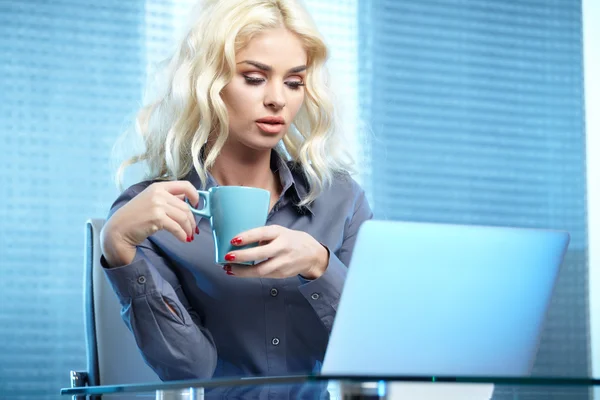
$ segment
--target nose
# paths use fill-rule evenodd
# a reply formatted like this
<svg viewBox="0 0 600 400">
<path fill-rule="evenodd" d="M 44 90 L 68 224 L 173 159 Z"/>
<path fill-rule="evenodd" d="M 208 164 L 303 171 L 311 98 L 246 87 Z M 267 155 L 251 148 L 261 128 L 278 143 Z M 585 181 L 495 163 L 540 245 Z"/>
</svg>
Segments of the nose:
<svg viewBox="0 0 600 400">
<path fill-rule="evenodd" d="M 280 110 L 285 107 L 286 103 L 285 95 L 284 91 L 283 84 L 278 84 L 274 82 L 270 82 L 267 86 L 264 101 L 264 106 L 276 110 Z"/>
</svg>

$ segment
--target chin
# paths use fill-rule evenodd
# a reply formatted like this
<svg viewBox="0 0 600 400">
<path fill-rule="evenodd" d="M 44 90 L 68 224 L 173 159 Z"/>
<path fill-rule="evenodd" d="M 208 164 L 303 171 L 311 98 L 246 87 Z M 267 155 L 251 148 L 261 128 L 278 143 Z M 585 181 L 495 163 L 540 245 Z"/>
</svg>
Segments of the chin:
<svg viewBox="0 0 600 400">
<path fill-rule="evenodd" d="M 269 150 L 275 148 L 283 138 L 285 136 L 284 134 L 276 135 L 268 135 L 270 136 L 262 134 L 258 135 L 254 135 L 243 142 L 244 145 L 254 150 Z"/>
</svg>

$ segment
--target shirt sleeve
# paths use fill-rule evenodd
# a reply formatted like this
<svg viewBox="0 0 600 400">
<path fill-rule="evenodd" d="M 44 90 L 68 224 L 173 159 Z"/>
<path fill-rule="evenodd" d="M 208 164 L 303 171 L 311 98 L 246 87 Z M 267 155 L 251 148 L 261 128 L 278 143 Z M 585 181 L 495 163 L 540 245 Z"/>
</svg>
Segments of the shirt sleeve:
<svg viewBox="0 0 600 400">
<path fill-rule="evenodd" d="M 118 298 L 122 307 L 121 315 L 125 323 L 132 333 L 145 361 L 162 380 L 202 379 L 212 377 L 217 364 L 217 354 L 215 344 L 209 331 L 203 325 L 197 311 L 191 308 L 181 287 L 167 260 L 161 256 L 151 241 L 147 240 L 138 246 L 134 260 L 128 265 L 112 268 L 102 256 L 101 261 L 104 271 Z"/>
<path fill-rule="evenodd" d="M 332 252 L 328 249 L 330 256 L 328 265 L 323 275 L 316 279 L 312 280 L 308 280 L 300 277 L 302 282 L 298 289 L 311 305 L 321 320 L 328 331 L 331 331 L 334 319 L 337 309 L 346 277 L 350 260 L 354 247 L 357 233 L 363 222 L 372 218 L 373 214 L 366 198 L 365 192 L 361 190 L 357 200 L 352 217 L 344 234 L 344 238 L 340 249 L 336 253 Z"/>
</svg>

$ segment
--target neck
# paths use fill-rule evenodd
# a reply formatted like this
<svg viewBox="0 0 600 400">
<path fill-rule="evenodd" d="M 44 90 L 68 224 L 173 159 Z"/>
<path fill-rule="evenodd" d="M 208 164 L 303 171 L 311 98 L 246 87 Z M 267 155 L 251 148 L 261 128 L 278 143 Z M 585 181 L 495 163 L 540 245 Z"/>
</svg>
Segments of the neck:
<svg viewBox="0 0 600 400">
<path fill-rule="evenodd" d="M 236 146 L 228 142 L 221 151 L 210 171 L 211 174 L 218 184 L 224 186 L 244 186 L 260 188 L 268 190 L 272 192 L 277 192 L 278 186 L 278 180 L 271 170 L 271 150 L 257 151 L 240 146 Z M 211 147 L 207 146 L 207 152 Z"/>
</svg>

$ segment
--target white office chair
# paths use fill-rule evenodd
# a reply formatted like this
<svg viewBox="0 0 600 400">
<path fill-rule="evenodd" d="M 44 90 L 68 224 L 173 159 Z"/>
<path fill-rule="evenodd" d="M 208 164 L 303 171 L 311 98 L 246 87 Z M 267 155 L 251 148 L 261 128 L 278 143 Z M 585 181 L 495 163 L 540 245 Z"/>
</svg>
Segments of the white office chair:
<svg viewBox="0 0 600 400">
<path fill-rule="evenodd" d="M 144 361 L 137 347 L 132 334 L 127 328 L 120 315 L 121 309 L 118 299 L 106 277 L 100 263 L 101 250 L 99 240 L 100 232 L 105 221 L 101 219 L 89 219 L 86 224 L 84 267 L 84 310 L 87 364 L 87 372 L 71 372 L 71 383 L 72 387 L 157 382 L 161 380 Z"/>
</svg>

